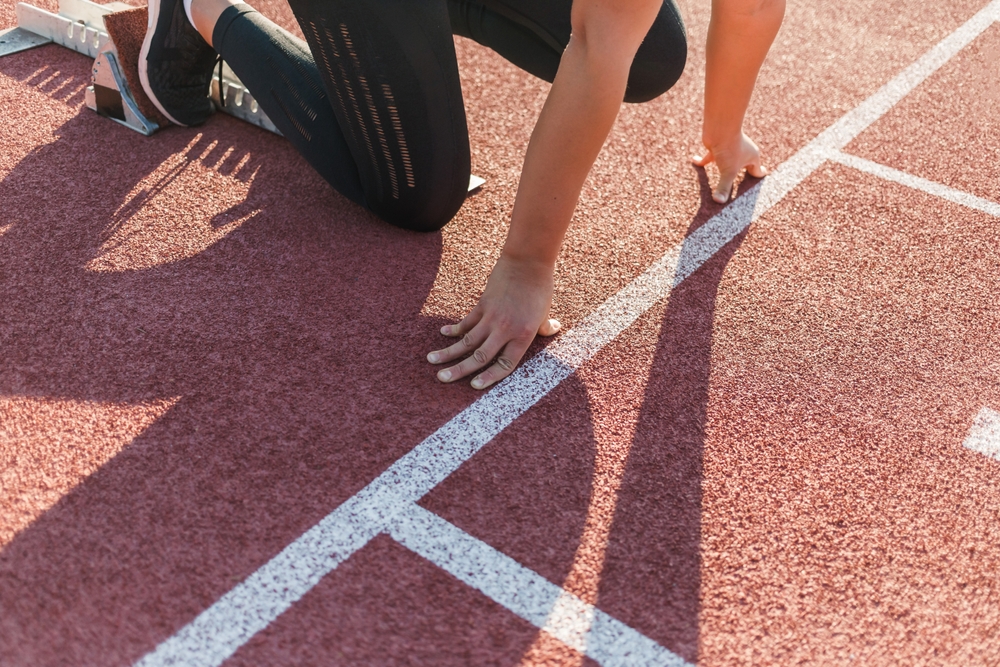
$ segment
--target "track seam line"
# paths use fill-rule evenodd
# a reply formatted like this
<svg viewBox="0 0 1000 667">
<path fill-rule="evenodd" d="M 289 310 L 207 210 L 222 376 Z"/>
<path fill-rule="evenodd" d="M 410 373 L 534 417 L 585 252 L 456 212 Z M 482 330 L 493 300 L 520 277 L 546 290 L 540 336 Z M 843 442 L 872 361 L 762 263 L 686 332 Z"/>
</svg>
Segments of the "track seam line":
<svg viewBox="0 0 1000 667">
<path fill-rule="evenodd" d="M 692 233 L 572 329 L 568 331 L 395 462 L 388 469 L 136 663 L 137 667 L 177 666 L 217 667 L 316 585 L 320 579 L 379 534 L 388 530 L 399 513 L 410 512 L 414 503 L 431 490 L 654 305 L 667 297 L 673 289 L 823 164 L 829 151 L 843 148 L 1000 17 L 1000 0 L 994 0 L 890 81 L 834 123 L 761 181 Z"/>
<path fill-rule="evenodd" d="M 1000 218 L 1000 204 L 975 196 L 970 193 L 947 186 L 943 184 L 919 177 L 867 159 L 839 151 L 830 151 L 826 157 L 832 161 L 878 177 L 893 182 L 933 195 L 937 197 Z"/>
</svg>

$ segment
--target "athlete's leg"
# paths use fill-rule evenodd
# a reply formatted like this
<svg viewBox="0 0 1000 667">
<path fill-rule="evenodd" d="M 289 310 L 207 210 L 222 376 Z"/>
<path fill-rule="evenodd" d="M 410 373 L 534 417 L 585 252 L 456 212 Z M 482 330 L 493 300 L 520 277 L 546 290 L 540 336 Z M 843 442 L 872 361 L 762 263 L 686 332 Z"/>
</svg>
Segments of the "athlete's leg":
<svg viewBox="0 0 1000 667">
<path fill-rule="evenodd" d="M 662 8 L 637 52 L 631 68 L 624 102 L 641 103 L 656 98 L 671 88 L 682 75 L 686 63 L 687 53 L 687 44 L 686 31 L 680 14 L 674 0 L 664 0 Z"/>
<path fill-rule="evenodd" d="M 363 205 L 368 205 L 355 162 L 325 92 L 322 80 L 306 44 L 259 14 L 247 5 L 242 3 L 228 7 L 219 17 L 212 32 L 212 45 L 245 85 L 274 124 L 321 176 L 346 197 Z M 191 6 L 198 24 L 198 0 Z"/>
<path fill-rule="evenodd" d="M 468 138 L 455 55 L 444 0 L 414 3 L 397 0 L 291 0 L 291 6 L 309 42 L 302 42 L 242 3 L 217 12 L 209 11 L 221 0 L 194 0 L 190 12 L 203 35 L 206 21 L 213 46 L 245 84 L 274 123 L 321 175 L 346 196 L 364 205 L 390 223 L 410 229 L 437 230 L 455 215 L 467 193 L 470 160 Z"/>
<path fill-rule="evenodd" d="M 416 229 L 438 229 L 454 216 L 466 197 L 470 172 L 470 147 L 457 64 L 445 0 L 290 0 L 290 5 L 308 41 L 336 117 L 356 163 L 368 206 L 387 222 Z"/>
<path fill-rule="evenodd" d="M 492 49 L 517 66 L 547 81 L 554 79 L 562 53 L 570 38 L 572 0 L 448 0 L 453 31 L 457 34 L 470 38 Z M 655 98 L 670 88 L 680 78 L 686 59 L 687 46 L 684 26 L 673 0 L 664 0 L 663 6 L 636 55 L 631 68 L 625 102 L 643 102 Z"/>
</svg>

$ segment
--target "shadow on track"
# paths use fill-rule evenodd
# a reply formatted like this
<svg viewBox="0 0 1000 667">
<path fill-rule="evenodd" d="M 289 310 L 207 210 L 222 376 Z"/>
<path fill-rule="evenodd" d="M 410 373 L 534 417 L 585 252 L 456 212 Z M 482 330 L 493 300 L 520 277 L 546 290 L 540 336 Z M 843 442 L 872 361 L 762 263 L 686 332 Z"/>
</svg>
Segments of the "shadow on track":
<svg viewBox="0 0 1000 667">
<path fill-rule="evenodd" d="M 698 657 L 700 604 L 703 454 L 711 372 L 712 344 L 718 288 L 726 268 L 747 235 L 746 229 L 673 290 L 666 308 L 639 418 L 622 480 L 599 590 L 599 606 L 693 663 Z M 704 170 L 699 170 L 702 205 L 688 229 L 688 236 L 722 208 L 713 201 Z M 740 195 L 758 181 L 752 179 L 740 186 Z"/>
<path fill-rule="evenodd" d="M 175 399 L 170 409 L 100 470 L 88 477 L 0 550 L 0 653 L 10 665 L 128 665 L 179 628 L 474 399 L 465 386 L 440 387 L 423 360 L 440 322 L 418 315 L 435 278 L 441 251 L 441 235 L 416 235 L 388 228 L 332 193 L 281 139 L 220 117 L 197 130 L 172 129 L 148 140 L 84 111 L 60 129 L 58 139 L 28 155 L 0 184 L 7 225 L 0 239 L 3 300 L 0 304 L 0 395 L 122 404 Z M 701 482 L 715 296 L 724 268 L 742 240 L 741 235 L 675 290 L 666 308 L 642 405 L 590 591 L 601 608 L 691 661 L 697 657 L 700 586 Z M 575 375 L 511 427 L 423 503 L 557 583 L 576 576 L 574 556 L 587 539 L 598 449 L 587 388 Z M 428 599 L 449 600 L 417 625 L 409 613 L 396 614 L 401 628 L 419 627 L 421 636 L 457 627 L 470 644 L 515 657 L 529 651 L 537 632 L 498 607 L 481 627 L 458 617 L 481 602 L 459 600 L 479 595 L 383 539 L 366 548 L 321 584 L 351 595 L 315 595 L 328 621 L 337 612 L 357 628 L 309 642 L 323 661 L 353 647 L 361 660 L 410 659 L 421 645 L 433 661 L 438 645 L 419 636 L 360 647 L 393 616 L 384 593 L 422 591 L 407 603 L 418 613 Z M 88 267 L 130 230 L 161 219 L 141 219 L 144 211 L 210 205 L 217 193 L 209 188 L 174 202 L 169 199 L 186 166 L 163 169 L 171 159 L 199 165 L 249 187 L 241 200 L 210 216 L 213 229 L 244 221 L 202 250 L 133 269 L 92 270 Z M 702 205 L 688 233 L 717 212 L 702 171 Z M 61 95 L 75 86 L 38 80 Z M 542 527 L 536 532 L 510 530 L 524 523 Z M 541 479 L 540 487 L 526 490 L 525 479 Z M 307 599 L 292 611 L 309 614 Z M 433 391 L 434 403 L 414 402 Z"/>
<path fill-rule="evenodd" d="M 147 139 L 84 110 L 57 130 L 57 140 L 30 152 L 0 183 L 6 229 L 0 236 L 0 398 L 74 401 L 93 406 L 175 400 L 169 410 L 90 477 L 65 481 L 70 491 L 0 549 L 0 661 L 6 666 L 130 664 L 297 537 L 469 402 L 469 392 L 439 387 L 424 358 L 437 324 L 418 316 L 438 270 L 441 234 L 415 234 L 388 227 L 334 193 L 281 139 L 221 116 L 195 129 L 172 128 Z M 137 241 L 114 271 L 88 268 L 125 225 L 155 225 L 189 210 L 216 212 L 211 226 L 225 227 L 232 218 L 247 219 L 205 248 L 130 269 L 125 265 L 149 249 Z M 223 187 L 171 195 L 173 172 L 161 180 L 158 170 L 171 160 L 205 169 L 232 185 L 248 185 L 244 199 L 218 212 Z M 0 432 L 25 466 L 51 466 L 45 473 L 58 480 L 60 458 L 31 460 L 34 452 Z M 23 80 L 18 70 L 31 58 L 0 61 L 0 73 Z M 184 233 L 167 226 L 157 243 L 184 245 Z M 412 397 L 434 390 L 433 405 L 418 404 Z"/>
<path fill-rule="evenodd" d="M 575 374 L 570 376 L 419 503 L 582 599 L 595 605 L 691 662 L 697 659 L 699 636 L 703 456 L 717 290 L 726 267 L 746 236 L 743 232 L 673 290 L 667 305 L 655 308 Z M 521 651 L 519 665 L 575 665 L 595 663 L 534 629 Z M 689 224 L 688 236 L 723 208 L 713 201 L 704 171 L 699 171 L 702 205 Z M 741 194 L 757 182 L 742 183 Z M 482 629 L 482 642 L 491 640 Z"/>
</svg>

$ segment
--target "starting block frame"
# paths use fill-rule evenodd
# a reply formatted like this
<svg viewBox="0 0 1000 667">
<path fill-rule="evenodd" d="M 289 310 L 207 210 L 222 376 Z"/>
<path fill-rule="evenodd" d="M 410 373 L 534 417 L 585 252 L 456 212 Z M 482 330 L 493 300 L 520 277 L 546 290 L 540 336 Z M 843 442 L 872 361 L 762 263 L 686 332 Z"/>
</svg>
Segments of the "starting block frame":
<svg viewBox="0 0 1000 667">
<path fill-rule="evenodd" d="M 50 43 L 54 43 L 95 59 L 91 84 L 86 91 L 86 106 L 98 113 L 145 135 L 149 135 L 160 129 L 158 124 L 144 116 L 139 110 L 119 66 L 117 52 L 104 26 L 103 17 L 113 12 L 136 8 L 125 3 L 116 1 L 105 4 L 98 4 L 89 0 L 59 0 L 59 10 L 56 14 L 20 1 L 15 9 L 19 27 L 0 32 L 0 57 Z M 230 69 L 224 66 L 221 81 L 217 72 L 212 78 L 211 96 L 216 108 L 228 114 L 279 135 L 279 131 L 259 106 L 251 94 Z"/>
<path fill-rule="evenodd" d="M 105 28 L 103 16 L 136 7 L 116 0 L 106 4 L 100 4 L 87 0 L 59 0 L 59 10 L 56 14 L 20 1 L 15 8 L 18 26 L 0 31 L 0 57 L 47 44 L 54 43 L 95 59 L 92 71 L 92 82 L 85 91 L 85 105 L 101 115 L 148 136 L 160 129 L 159 125 L 142 114 L 122 72 L 117 51 Z M 250 92 L 224 62 L 221 74 L 215 72 L 209 93 L 216 109 L 278 135 L 282 134 L 260 107 Z M 472 192 L 484 184 L 486 179 L 471 175 L 468 190 Z"/>
</svg>

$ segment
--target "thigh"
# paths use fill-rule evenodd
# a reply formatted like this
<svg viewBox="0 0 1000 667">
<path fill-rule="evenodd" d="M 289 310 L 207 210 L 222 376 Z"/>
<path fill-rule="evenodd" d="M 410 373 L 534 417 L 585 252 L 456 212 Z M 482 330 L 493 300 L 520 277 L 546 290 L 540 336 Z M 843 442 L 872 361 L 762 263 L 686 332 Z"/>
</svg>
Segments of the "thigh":
<svg viewBox="0 0 1000 667">
<path fill-rule="evenodd" d="M 464 200 L 469 180 L 470 160 L 467 127 L 455 54 L 445 0 L 290 0 L 290 5 L 302 29 L 324 81 L 326 92 L 358 167 L 368 207 L 391 223 L 414 229 L 438 229 L 451 218 Z"/>
<path fill-rule="evenodd" d="M 522 2 L 511 0 L 449 0 L 448 5 L 453 31 L 495 51 L 511 63 L 543 80 L 553 81 L 564 49 L 568 43 L 571 31 L 570 16 L 572 0 L 541 0 Z"/>
<path fill-rule="evenodd" d="M 549 82 L 554 79 L 562 53 L 570 39 L 572 0 L 449 0 L 449 10 L 454 31 L 496 51 L 515 65 Z M 685 30 L 674 0 L 666 0 L 638 52 L 631 68 L 625 100 L 629 102 L 647 101 L 663 93 L 675 83 L 683 71 L 687 49 Z"/>
<path fill-rule="evenodd" d="M 664 93 L 675 84 L 682 74 L 686 63 L 687 53 L 686 31 L 680 14 L 673 0 L 665 0 L 658 15 L 637 52 L 631 68 L 625 98 L 626 102 L 639 103 L 648 101 Z"/>
</svg>

